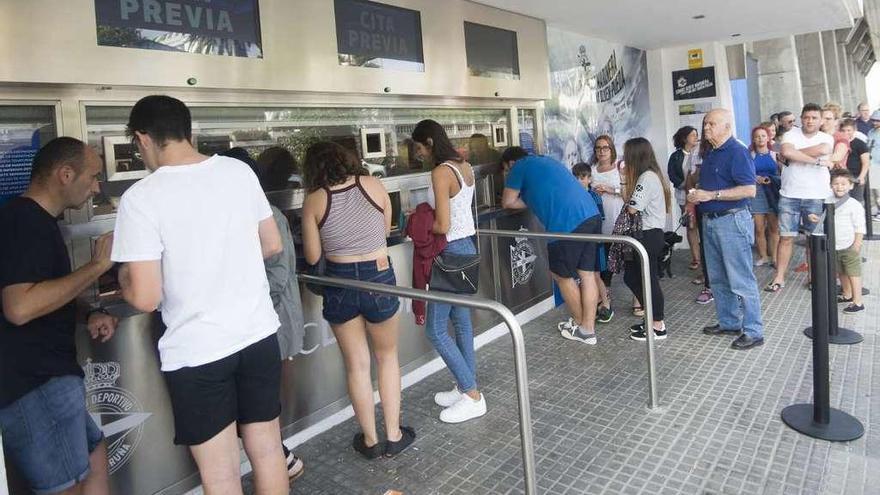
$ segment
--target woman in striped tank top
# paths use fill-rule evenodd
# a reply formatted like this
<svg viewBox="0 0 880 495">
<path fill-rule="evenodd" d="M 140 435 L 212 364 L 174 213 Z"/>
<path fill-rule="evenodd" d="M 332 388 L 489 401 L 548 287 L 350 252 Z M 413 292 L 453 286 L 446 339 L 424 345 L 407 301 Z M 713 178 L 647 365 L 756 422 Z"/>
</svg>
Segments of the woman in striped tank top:
<svg viewBox="0 0 880 495">
<path fill-rule="evenodd" d="M 326 276 L 396 285 L 394 271 L 387 253 L 386 237 L 390 234 L 392 209 L 389 196 L 380 180 L 370 177 L 353 154 L 338 144 L 323 142 L 312 145 L 305 154 L 304 179 L 307 194 L 304 202 L 302 223 L 305 259 L 310 264 L 315 265 L 323 254 L 326 259 Z M 381 456 L 392 457 L 407 448 L 415 438 L 414 429 L 400 425 L 401 386 L 398 353 L 398 299 L 392 296 L 357 291 L 353 289 L 326 287 L 324 291 L 323 316 L 330 324 L 340 348 L 346 366 L 349 395 L 362 432 L 354 436 L 353 448 L 370 460 Z M 379 442 L 375 420 L 371 375 L 370 346 L 376 357 L 379 390 L 383 411 L 387 442 Z"/>
<path fill-rule="evenodd" d="M 434 166 L 431 176 L 432 182 L 432 205 L 435 209 L 434 234 L 445 234 L 448 243 L 443 252 L 457 254 L 476 254 L 473 238 L 475 231 L 472 205 L 475 188 L 475 177 L 470 164 L 463 160 L 450 141 L 443 127 L 433 120 L 423 120 L 417 124 L 412 133 L 416 154 L 419 159 Z M 469 308 L 429 302 L 427 306 L 426 334 L 456 380 L 456 385 L 452 390 L 435 393 L 434 402 L 445 408 L 440 415 L 441 422 L 458 423 L 484 415 L 487 409 L 485 399 L 477 388 L 473 330 Z M 448 324 L 451 319 L 455 332 L 455 342 L 448 334 Z"/>
</svg>

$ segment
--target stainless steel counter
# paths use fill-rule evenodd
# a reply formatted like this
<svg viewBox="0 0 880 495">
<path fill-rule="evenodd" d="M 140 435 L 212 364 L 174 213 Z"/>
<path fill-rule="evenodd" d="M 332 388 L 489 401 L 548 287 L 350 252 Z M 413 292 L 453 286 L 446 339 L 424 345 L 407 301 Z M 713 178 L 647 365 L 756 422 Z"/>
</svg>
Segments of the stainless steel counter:
<svg viewBox="0 0 880 495">
<path fill-rule="evenodd" d="M 181 493 L 198 484 L 195 466 L 186 449 L 173 446 L 173 424 L 168 394 L 160 371 L 156 344 L 164 329 L 159 313 L 145 314 L 134 311 L 118 298 L 108 297 L 101 302 L 121 319 L 115 338 L 104 344 L 92 342 L 83 326 L 77 332 L 78 355 L 86 371 L 88 407 L 107 433 L 113 492 L 126 494 Z M 283 364 L 281 425 L 285 436 L 289 436 L 337 412 L 349 404 L 342 358 L 328 324 L 321 317 L 322 300 L 303 287 L 301 291 L 306 324 L 304 352 Z M 498 300 L 515 312 L 521 311 L 548 297 L 551 291 L 545 245 L 524 239 L 509 240 L 484 238 L 477 241 L 483 256 L 480 275 L 480 296 Z M 492 207 L 498 177 L 480 168 L 481 206 L 479 214 L 479 228 L 541 230 L 538 221 L 528 212 L 512 212 Z M 402 301 L 400 360 L 403 373 L 416 369 L 436 356 L 421 327 L 415 325 L 410 301 Z M 389 192 L 397 193 L 403 209 L 413 208 L 430 179 L 427 174 L 384 179 Z M 399 285 L 410 286 L 412 276 L 412 245 L 397 232 L 389 241 L 389 250 Z M 71 239 L 94 236 L 113 228 L 110 220 L 67 227 L 64 233 Z M 270 195 L 270 201 L 288 211 L 294 219 L 302 200 L 302 194 L 296 191 Z M 475 331 L 478 334 L 500 322 L 490 314 L 478 312 L 473 315 Z"/>
</svg>

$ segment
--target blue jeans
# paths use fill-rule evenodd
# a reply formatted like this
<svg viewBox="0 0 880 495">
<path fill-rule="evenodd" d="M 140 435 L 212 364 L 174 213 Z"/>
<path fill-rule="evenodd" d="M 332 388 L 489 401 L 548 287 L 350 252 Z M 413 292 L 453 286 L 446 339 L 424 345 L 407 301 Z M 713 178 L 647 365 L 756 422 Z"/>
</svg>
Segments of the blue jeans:
<svg viewBox="0 0 880 495">
<path fill-rule="evenodd" d="M 468 392 L 476 389 L 476 373 L 473 329 L 469 309 L 442 303 L 427 302 L 426 331 L 427 336 L 455 378 L 459 391 Z M 443 252 L 455 254 L 475 254 L 476 250 L 471 238 L 463 238 L 449 243 Z M 452 321 L 455 332 L 455 343 L 448 333 L 448 320 Z"/>
<path fill-rule="evenodd" d="M 719 323 L 723 329 L 743 329 L 743 333 L 754 338 L 763 338 L 763 327 L 759 293 L 756 279 L 754 274 L 751 248 L 754 242 L 754 230 L 752 217 L 748 210 L 743 210 L 713 219 L 703 214 L 703 243 L 707 270 L 713 293 Z"/>
<path fill-rule="evenodd" d="M 38 495 L 63 491 L 85 480 L 90 473 L 89 456 L 104 438 L 102 430 L 97 426 L 87 411 L 83 378 L 78 376 L 69 375 L 52 378 L 6 407 L 0 410 L 0 426 L 3 436 L 3 448 L 9 459 L 21 472 L 33 491 Z"/>
</svg>

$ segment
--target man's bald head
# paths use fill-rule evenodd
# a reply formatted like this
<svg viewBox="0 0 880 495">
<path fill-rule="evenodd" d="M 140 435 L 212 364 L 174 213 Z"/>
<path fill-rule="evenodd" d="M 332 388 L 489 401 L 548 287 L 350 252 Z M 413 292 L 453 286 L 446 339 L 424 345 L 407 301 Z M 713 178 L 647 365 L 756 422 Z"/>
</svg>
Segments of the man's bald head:
<svg viewBox="0 0 880 495">
<path fill-rule="evenodd" d="M 718 147 L 730 138 L 732 134 L 732 123 L 733 119 L 732 114 L 729 110 L 721 108 L 713 109 L 704 117 L 703 128 L 703 137 L 709 141 L 713 147 Z"/>
</svg>

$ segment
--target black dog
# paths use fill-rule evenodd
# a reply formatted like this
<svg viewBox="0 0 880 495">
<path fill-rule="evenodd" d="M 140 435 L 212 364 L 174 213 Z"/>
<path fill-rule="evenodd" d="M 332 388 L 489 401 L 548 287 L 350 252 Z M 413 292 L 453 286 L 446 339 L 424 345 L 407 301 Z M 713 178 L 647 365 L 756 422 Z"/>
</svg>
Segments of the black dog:
<svg viewBox="0 0 880 495">
<path fill-rule="evenodd" d="M 659 265 L 659 278 L 663 278 L 667 275 L 670 279 L 674 277 L 671 270 L 672 254 L 675 245 L 683 240 L 682 236 L 673 231 L 673 232 L 666 231 L 668 232 L 664 232 L 664 245 L 658 261 Z"/>
</svg>

